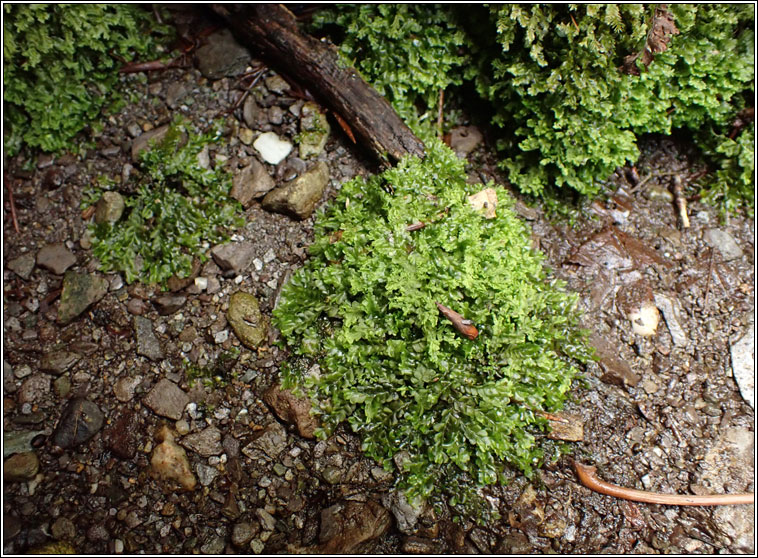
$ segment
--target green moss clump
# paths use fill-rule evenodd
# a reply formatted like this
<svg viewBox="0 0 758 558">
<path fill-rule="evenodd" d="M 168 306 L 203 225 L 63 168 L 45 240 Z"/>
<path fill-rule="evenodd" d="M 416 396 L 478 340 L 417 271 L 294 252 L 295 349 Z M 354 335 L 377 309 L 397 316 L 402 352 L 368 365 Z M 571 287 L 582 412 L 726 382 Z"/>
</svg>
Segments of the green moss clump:
<svg viewBox="0 0 758 558">
<path fill-rule="evenodd" d="M 154 33 L 166 35 L 169 27 L 156 25 L 149 12 L 136 5 L 112 4 L 4 4 L 3 49 L 5 150 L 8 155 L 14 156 L 25 145 L 51 152 L 69 148 L 71 139 L 99 116 L 103 107 L 112 99 L 111 90 L 118 79 L 117 70 L 122 60 L 131 60 L 133 56 L 155 56 L 157 45 Z"/>
<path fill-rule="evenodd" d="M 720 197 L 728 203 L 754 206 L 754 160 L 738 145 L 749 144 L 755 136 L 729 141 L 730 124 L 754 92 L 754 10 L 751 4 L 672 4 L 668 10 L 679 34 L 672 34 L 665 51 L 656 53 L 648 67 L 637 61 L 638 76 L 622 71 L 626 57 L 643 51 L 657 6 L 640 4 L 509 4 L 465 7 L 427 4 L 400 9 L 393 6 L 348 6 L 319 18 L 317 23 L 334 22 L 343 29 L 342 50 L 344 55 L 355 58 L 358 68 L 412 125 L 436 106 L 438 89 L 471 83 L 488 106 L 492 121 L 501 131 L 498 144 L 509 180 L 525 193 L 537 195 L 565 187 L 585 195 L 594 195 L 616 167 L 638 160 L 638 136 L 648 133 L 668 133 L 681 128 L 691 135 L 717 172 L 710 175 L 711 199 Z"/>
<path fill-rule="evenodd" d="M 187 277 L 191 271 L 193 258 L 207 259 L 205 254 L 211 243 L 217 243 L 227 239 L 227 229 L 243 225 L 240 215 L 241 205 L 229 197 L 231 178 L 228 172 L 219 167 L 214 169 L 201 167 L 198 157 L 203 148 L 219 139 L 219 133 L 189 134 L 184 124 L 178 122 L 173 124 L 162 141 L 139 155 L 141 172 L 136 194 L 126 197 L 126 215 L 115 223 L 92 224 L 89 229 L 93 237 L 93 251 L 104 271 L 122 271 L 128 284 L 137 279 L 150 283 L 163 283 L 172 276 Z M 85 196 L 91 201 L 97 197 L 89 193 Z"/>
<path fill-rule="evenodd" d="M 394 455 L 405 450 L 410 456 L 404 467 L 404 482 L 412 496 L 446 492 L 456 502 L 466 501 L 479 487 L 496 482 L 509 465 L 530 474 L 542 457 L 534 434 L 546 423 L 535 411 L 559 410 L 576 374 L 573 361 L 589 356 L 577 328 L 576 296 L 564 293 L 562 283 L 548 277 L 540 254 L 531 249 L 528 230 L 511 209 L 513 199 L 501 188 L 497 188 L 497 216 L 490 220 L 472 208 L 467 197 L 483 187 L 467 184 L 463 163 L 437 139 L 429 141 L 425 160 L 406 158 L 398 166 L 368 180 L 358 178 L 346 183 L 328 213 L 319 218 L 309 261 L 285 286 L 273 317 L 297 363 L 283 368 L 284 385 L 302 387 L 311 395 L 325 435 L 345 420 L 362 438 L 364 451 L 389 469 Z M 439 312 L 436 301 L 456 311 L 474 322 L 480 333 L 475 340 L 464 339 Z M 408 232 L 407 226 L 421 221 L 427 226 Z"/>
</svg>

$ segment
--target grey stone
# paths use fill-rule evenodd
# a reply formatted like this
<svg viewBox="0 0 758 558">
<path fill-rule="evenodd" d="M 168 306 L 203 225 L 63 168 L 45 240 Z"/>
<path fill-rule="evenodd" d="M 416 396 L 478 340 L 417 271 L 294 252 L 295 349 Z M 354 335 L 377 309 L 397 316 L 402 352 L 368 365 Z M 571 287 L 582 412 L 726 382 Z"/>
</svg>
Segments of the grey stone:
<svg viewBox="0 0 758 558">
<path fill-rule="evenodd" d="M 259 107 L 254 98 L 253 95 L 248 95 L 243 105 L 243 120 L 248 127 L 253 130 L 258 129 L 265 123 L 268 118 L 265 112 Z"/>
<path fill-rule="evenodd" d="M 278 125 L 282 124 L 284 115 L 284 111 L 277 105 L 273 105 L 275 106 L 270 107 L 268 111 L 268 115 L 269 121 L 273 124 Z"/>
<path fill-rule="evenodd" d="M 51 526 L 51 534 L 54 539 L 59 540 L 73 540 L 76 535 L 76 528 L 73 522 L 69 519 L 65 517 L 60 517 L 55 520 Z"/>
<path fill-rule="evenodd" d="M 402 533 L 410 535 L 415 533 L 419 519 L 426 509 L 426 502 L 421 501 L 410 503 L 407 499 L 405 492 L 400 490 L 395 489 L 383 496 L 382 503 L 395 516 L 397 527 Z"/>
<path fill-rule="evenodd" d="M 17 398 L 20 405 L 27 403 L 39 403 L 45 400 L 50 392 L 51 386 L 51 381 L 49 376 L 45 374 L 35 374 L 25 379 L 18 391 Z"/>
<path fill-rule="evenodd" d="M 7 267 L 24 280 L 28 280 L 30 277 L 36 262 L 34 254 L 30 253 L 26 253 L 7 262 Z"/>
<path fill-rule="evenodd" d="M 272 531 L 275 529 L 276 521 L 274 517 L 263 508 L 258 508 L 256 511 L 256 515 L 259 519 L 263 530 L 268 531 Z"/>
<path fill-rule="evenodd" d="M 681 325 L 681 307 L 678 300 L 663 294 L 655 293 L 654 297 L 656 306 L 661 310 L 675 346 L 687 346 L 688 338 Z"/>
<path fill-rule="evenodd" d="M 265 79 L 265 84 L 267 89 L 273 93 L 282 94 L 290 88 L 289 83 L 283 78 L 277 74 L 275 74 Z"/>
<path fill-rule="evenodd" d="M 71 387 L 70 379 L 66 376 L 60 376 L 53 381 L 53 388 L 56 394 L 60 398 L 65 398 L 70 391 Z"/>
<path fill-rule="evenodd" d="M 185 83 L 178 81 L 174 81 L 168 87 L 166 93 L 166 103 L 171 109 L 176 109 L 180 101 L 186 96 L 189 91 Z"/>
<path fill-rule="evenodd" d="M 49 244 L 40 249 L 37 255 L 37 265 L 59 275 L 63 274 L 67 269 L 76 263 L 76 257 L 61 243 Z"/>
<path fill-rule="evenodd" d="M 299 153 L 301 158 L 305 159 L 309 157 L 314 157 L 322 153 L 327 142 L 331 128 L 327 120 L 326 116 L 321 110 L 319 106 L 312 102 L 306 102 L 301 109 L 300 122 L 300 134 Z"/>
<path fill-rule="evenodd" d="M 209 36 L 206 44 L 197 49 L 195 54 L 200 72 L 209 79 L 216 80 L 228 76 L 234 76 L 243 73 L 251 58 L 249 51 L 237 43 L 229 29 L 224 29 Z"/>
<path fill-rule="evenodd" d="M 332 466 L 327 466 L 322 473 L 323 478 L 325 482 L 331 485 L 334 485 L 339 483 L 342 477 L 342 472 L 338 467 Z"/>
<path fill-rule="evenodd" d="M 63 324 L 68 323 L 85 311 L 90 306 L 103 298 L 108 289 L 108 283 L 104 278 L 94 275 L 84 273 L 68 272 L 64 277 L 58 312 L 58 321 Z"/>
<path fill-rule="evenodd" d="M 703 237 L 706 243 L 720 252 L 725 261 L 741 258 L 743 255 L 743 251 L 736 242 L 733 237 L 723 230 L 713 228 L 706 230 Z"/>
<path fill-rule="evenodd" d="M 190 400 L 189 396 L 178 386 L 174 383 L 164 378 L 159 381 L 143 399 L 143 403 L 157 414 L 175 420 L 179 420 L 186 406 Z"/>
<path fill-rule="evenodd" d="M 31 441 L 40 435 L 44 433 L 44 431 L 12 431 L 5 430 L 3 433 L 3 457 L 6 458 L 13 454 L 32 451 Z"/>
<path fill-rule="evenodd" d="M 139 316 L 134 316 L 134 324 L 137 346 L 137 353 L 153 360 L 161 360 L 164 355 L 159 341 L 155 335 L 152 321 L 147 318 Z"/>
<path fill-rule="evenodd" d="M 260 310 L 258 302 L 255 296 L 251 294 L 242 292 L 235 292 L 230 298 L 226 317 L 234 332 L 240 341 L 247 347 L 252 349 L 258 347 L 267 336 L 267 324 Z"/>
<path fill-rule="evenodd" d="M 203 554 L 218 555 L 222 555 L 225 545 L 225 541 L 223 537 L 217 535 L 213 535 L 206 543 L 202 545 L 200 550 Z"/>
<path fill-rule="evenodd" d="M 152 301 L 159 314 L 163 316 L 172 314 L 176 312 L 186 303 L 187 297 L 183 295 L 173 294 L 167 294 L 159 297 Z"/>
<path fill-rule="evenodd" d="M 273 179 L 262 164 L 253 158 L 251 164 L 238 172 L 233 179 L 233 185 L 230 194 L 233 198 L 240 202 L 246 210 L 252 204 L 253 200 L 266 194 L 275 187 L 275 183 Z"/>
<path fill-rule="evenodd" d="M 113 388 L 114 394 L 119 401 L 123 402 L 127 402 L 132 400 L 134 396 L 136 387 L 142 382 L 142 376 L 131 377 L 133 376 L 128 376 L 119 379 L 115 384 Z"/>
<path fill-rule="evenodd" d="M 232 544 L 237 547 L 241 548 L 248 544 L 252 539 L 255 536 L 260 532 L 259 524 L 246 521 L 241 521 L 233 525 L 231 537 Z"/>
<path fill-rule="evenodd" d="M 165 125 L 155 128 L 142 134 L 133 140 L 131 148 L 131 157 L 133 163 L 138 163 L 140 153 L 150 147 L 151 142 L 158 143 L 165 137 L 169 129 L 169 125 Z"/>
<path fill-rule="evenodd" d="M 184 437 L 180 442 L 184 447 L 193 451 L 205 457 L 223 454 L 223 448 L 221 444 L 221 432 L 214 426 L 210 426 L 199 432 L 190 434 Z"/>
<path fill-rule="evenodd" d="M 12 456 L 4 462 L 3 469 L 3 477 L 6 482 L 23 482 L 33 479 L 39 471 L 39 460 L 37 456 L 34 452 L 26 452 L 16 454 Z"/>
<path fill-rule="evenodd" d="M 96 223 L 114 223 L 118 221 L 123 214 L 125 207 L 125 202 L 123 197 L 117 192 L 105 191 L 96 205 L 94 218 Z"/>
<path fill-rule="evenodd" d="M 755 331 L 754 322 L 751 321 L 744 334 L 732 342 L 730 348 L 732 367 L 732 372 L 744 400 L 754 409 L 755 397 Z"/>
<path fill-rule="evenodd" d="M 60 447 L 66 449 L 82 444 L 92 438 L 103 427 L 104 415 L 96 404 L 83 398 L 75 398 L 70 401 L 63 411 L 52 437 L 53 442 Z"/>
<path fill-rule="evenodd" d="M 373 501 L 363 502 L 350 501 L 343 503 L 336 504 L 321 511 L 321 526 L 319 534 L 320 545 L 318 549 L 319 553 L 330 554 L 353 554 L 360 544 L 379 537 L 388 531 L 391 525 L 391 517 L 387 510 Z"/>
<path fill-rule="evenodd" d="M 215 246 L 211 251 L 211 255 L 220 268 L 224 270 L 231 270 L 237 273 L 241 273 L 247 270 L 250 266 L 255 255 L 256 249 L 252 243 L 246 242 L 240 242 L 236 243 L 229 243 Z"/>
<path fill-rule="evenodd" d="M 325 162 L 319 161 L 313 168 L 294 180 L 269 192 L 264 198 L 262 204 L 264 208 L 270 211 L 289 215 L 300 220 L 308 218 L 312 214 L 324 191 L 329 181 L 329 167 Z"/>
<path fill-rule="evenodd" d="M 65 350 L 61 350 L 45 354 L 40 361 L 40 370 L 58 375 L 62 374 L 68 370 L 81 359 L 79 354 Z"/>
<path fill-rule="evenodd" d="M 196 471 L 198 480 L 202 486 L 210 486 L 218 475 L 219 471 L 215 467 L 201 463 L 196 464 Z"/>
<path fill-rule="evenodd" d="M 287 434 L 283 426 L 277 422 L 269 424 L 262 432 L 261 435 L 242 450 L 242 453 L 252 458 L 262 457 L 261 452 L 272 459 L 276 459 L 286 447 L 287 443 Z"/>
</svg>

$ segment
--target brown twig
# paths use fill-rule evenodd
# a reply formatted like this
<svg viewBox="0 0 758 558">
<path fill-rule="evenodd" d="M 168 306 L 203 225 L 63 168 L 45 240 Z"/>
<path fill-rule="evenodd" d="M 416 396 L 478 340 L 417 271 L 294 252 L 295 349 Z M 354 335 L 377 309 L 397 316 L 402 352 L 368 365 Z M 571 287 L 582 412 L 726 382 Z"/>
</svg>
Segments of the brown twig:
<svg viewBox="0 0 758 558">
<path fill-rule="evenodd" d="M 476 339 L 478 335 L 478 331 L 471 320 L 467 320 L 463 316 L 438 302 L 435 303 L 442 314 L 449 320 L 450 320 L 457 331 L 470 340 Z"/>
<path fill-rule="evenodd" d="M 439 92 L 438 109 L 437 125 L 438 133 L 438 137 L 442 140 L 443 134 L 443 116 L 444 94 L 444 89 L 440 88 Z"/>
<path fill-rule="evenodd" d="M 713 269 L 714 250 L 711 246 L 710 250 L 708 270 L 708 274 L 707 279 L 705 292 L 703 306 L 703 313 L 705 313 L 707 307 L 709 295 L 711 281 Z"/>
<path fill-rule="evenodd" d="M 13 192 L 13 187 L 12 182 L 10 178 L 6 172 L 4 175 L 5 183 L 8 194 L 8 198 L 12 220 L 15 232 L 18 234 L 20 231 L 17 219 L 14 197 Z"/>
<path fill-rule="evenodd" d="M 619 498 L 633 501 L 668 505 L 691 506 L 704 506 L 750 504 L 754 503 L 754 493 L 715 495 L 681 495 L 656 493 L 621 487 L 603 481 L 596 474 L 596 468 L 573 461 L 574 467 L 579 479 L 584 486 L 599 493 Z"/>
<path fill-rule="evenodd" d="M 422 229 L 426 226 L 426 223 L 420 221 L 415 223 L 414 223 L 406 227 L 406 231 L 411 232 Z"/>
<path fill-rule="evenodd" d="M 687 201 L 683 194 L 683 189 L 681 176 L 679 174 L 675 174 L 673 179 L 672 190 L 674 196 L 674 200 L 677 208 L 682 227 L 686 229 L 690 227 L 690 223 L 687 211 Z"/>
</svg>

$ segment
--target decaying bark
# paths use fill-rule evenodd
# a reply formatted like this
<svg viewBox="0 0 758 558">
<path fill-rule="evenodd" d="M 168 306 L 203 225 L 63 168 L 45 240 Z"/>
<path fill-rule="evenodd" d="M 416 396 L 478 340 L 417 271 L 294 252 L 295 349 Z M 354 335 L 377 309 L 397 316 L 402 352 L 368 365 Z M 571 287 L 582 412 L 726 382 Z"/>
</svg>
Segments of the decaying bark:
<svg viewBox="0 0 758 558">
<path fill-rule="evenodd" d="M 408 155 L 424 156 L 424 145 L 411 131 L 386 100 L 365 82 L 353 68 L 344 66 L 338 58 L 336 51 L 326 43 L 300 33 L 297 28 L 296 18 L 287 8 L 278 4 L 251 4 L 245 5 L 217 4 L 212 7 L 214 12 L 224 18 L 231 30 L 241 42 L 257 51 L 264 60 L 279 71 L 297 80 L 303 89 L 307 89 L 316 97 L 317 101 L 347 122 L 360 143 L 368 148 L 384 161 L 393 163 Z"/>
<path fill-rule="evenodd" d="M 654 15 L 651 22 L 650 27 L 643 50 L 637 53 L 630 55 L 625 58 L 621 70 L 625 73 L 632 75 L 641 75 L 635 62 L 640 58 L 645 68 L 647 68 L 653 60 L 655 54 L 664 52 L 667 48 L 672 35 L 680 34 L 675 24 L 673 16 L 668 10 L 666 4 L 662 4 L 656 7 Z"/>
</svg>

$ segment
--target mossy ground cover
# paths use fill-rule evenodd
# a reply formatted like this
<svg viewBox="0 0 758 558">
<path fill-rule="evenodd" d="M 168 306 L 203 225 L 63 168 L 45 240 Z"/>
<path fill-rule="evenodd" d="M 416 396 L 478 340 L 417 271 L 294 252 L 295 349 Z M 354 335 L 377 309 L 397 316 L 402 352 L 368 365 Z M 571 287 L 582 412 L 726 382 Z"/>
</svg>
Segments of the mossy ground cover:
<svg viewBox="0 0 758 558">
<path fill-rule="evenodd" d="M 464 163 L 438 140 L 431 140 L 425 160 L 409 157 L 394 168 L 366 180 L 359 178 L 345 184 L 328 212 L 319 218 L 308 262 L 286 285 L 273 317 L 293 355 L 283 374 L 285 385 L 302 387 L 312 398 L 326 434 L 344 421 L 362 438 L 364 451 L 389 469 L 397 452 L 409 452 L 400 477 L 413 496 L 448 495 L 454 503 L 471 500 L 476 488 L 497 482 L 508 466 L 530 474 L 543 457 L 535 436 L 547 422 L 538 412 L 559 410 L 576 375 L 575 363 L 588 357 L 577 323 L 576 299 L 545 271 L 541 254 L 531 249 L 529 231 L 510 208 L 513 201 L 503 188 L 495 188 L 498 201 L 495 218 L 489 219 L 467 199 L 484 186 L 467 184 Z M 438 310 L 437 301 L 475 323 L 480 335 L 472 340 L 462 336 Z"/>
</svg>

